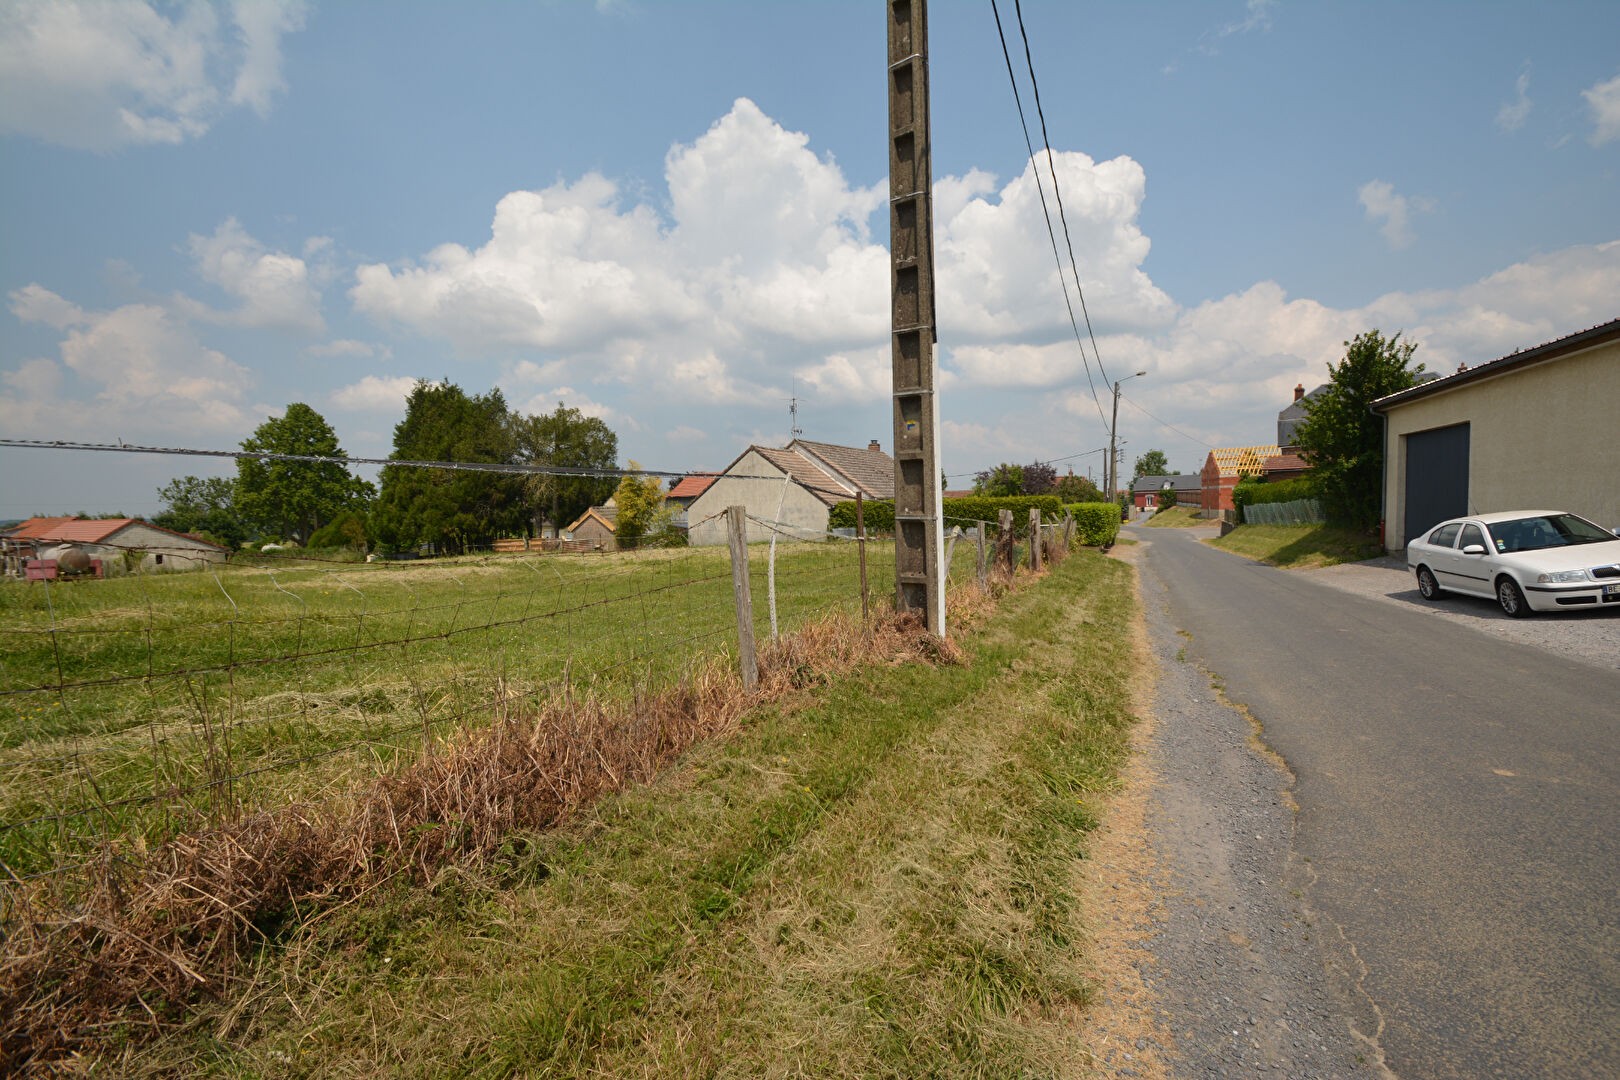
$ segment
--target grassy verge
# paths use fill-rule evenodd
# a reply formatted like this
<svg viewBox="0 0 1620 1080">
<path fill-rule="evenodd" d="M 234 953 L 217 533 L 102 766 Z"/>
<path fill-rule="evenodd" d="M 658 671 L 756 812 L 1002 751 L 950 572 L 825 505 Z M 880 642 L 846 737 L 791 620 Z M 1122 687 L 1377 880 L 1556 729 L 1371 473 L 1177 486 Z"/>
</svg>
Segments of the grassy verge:
<svg viewBox="0 0 1620 1080">
<path fill-rule="evenodd" d="M 1207 540 L 1211 545 L 1282 568 L 1314 568 L 1374 558 L 1383 553 L 1377 541 L 1358 531 L 1325 525 L 1303 526 L 1255 525 L 1241 525 L 1224 537 Z"/>
<path fill-rule="evenodd" d="M 1144 523 L 1147 527 L 1190 527 L 1207 523 L 1198 517 L 1198 511 L 1190 507 L 1177 507 L 1162 511 L 1156 514 Z"/>
<path fill-rule="evenodd" d="M 963 641 L 969 661 L 956 666 L 869 666 L 750 716 L 737 736 L 697 747 L 655 783 L 601 802 L 558 830 L 512 836 L 481 869 L 448 868 L 426 889 L 391 883 L 306 925 L 260 961 L 249 988 L 197 1017 L 185 1030 L 116 1063 L 120 1068 L 224 1075 L 871 1076 L 1046 1076 L 1082 1060 L 1072 1018 L 1088 997 L 1079 966 L 1074 878 L 1087 833 L 1127 751 L 1131 600 L 1128 567 L 1084 552 L 1061 563 L 1045 580 L 1006 597 L 997 613 Z"/>
</svg>

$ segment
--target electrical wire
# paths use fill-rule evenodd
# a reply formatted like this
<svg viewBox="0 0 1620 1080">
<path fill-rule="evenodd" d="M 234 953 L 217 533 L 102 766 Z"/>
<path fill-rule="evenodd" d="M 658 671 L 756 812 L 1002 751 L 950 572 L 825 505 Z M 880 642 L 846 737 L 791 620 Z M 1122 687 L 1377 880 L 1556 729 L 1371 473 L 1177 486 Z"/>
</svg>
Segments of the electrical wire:
<svg viewBox="0 0 1620 1080">
<path fill-rule="evenodd" d="M 1047 228 L 1063 291 L 1065 303 L 1077 345 L 1080 350 L 1090 392 L 1102 423 L 1107 428 L 1108 419 L 1101 405 L 1092 376 L 1090 359 L 1087 355 L 1069 292 L 1044 190 L 1038 167 L 1034 166 L 1035 155 L 1012 64 L 996 0 L 990 0 L 1008 74 L 1034 175 Z M 1101 365 L 1099 356 L 1098 361 L 1099 370 Z"/>
<path fill-rule="evenodd" d="M 1098 368 L 1106 385 L 1109 380 L 1100 355 L 1086 303 L 1068 226 L 1052 152 L 1027 35 L 1021 11 L 1021 0 L 1014 0 L 1016 15 L 1023 44 L 1031 84 L 1058 209 L 1078 296 Z"/>
<path fill-rule="evenodd" d="M 1176 433 L 1196 444 L 1209 449 L 1214 449 L 1213 444 L 1189 434 L 1163 420 L 1126 396 L 1122 394 L 1121 399 L 1166 429 Z"/>
</svg>

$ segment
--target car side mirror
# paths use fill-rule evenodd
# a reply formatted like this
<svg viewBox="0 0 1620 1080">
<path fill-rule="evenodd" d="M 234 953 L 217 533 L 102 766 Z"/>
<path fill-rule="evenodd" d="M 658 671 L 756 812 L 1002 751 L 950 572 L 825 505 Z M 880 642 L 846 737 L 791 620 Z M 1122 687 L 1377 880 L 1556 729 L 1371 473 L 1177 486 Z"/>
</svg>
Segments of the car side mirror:
<svg viewBox="0 0 1620 1080">
<path fill-rule="evenodd" d="M 1612 530 L 1615 536 L 1620 537 L 1620 526 Z"/>
<path fill-rule="evenodd" d="M 1461 549 L 1461 553 L 1465 555 L 1484 555 L 1486 552 L 1485 546 L 1478 544 L 1470 544 Z"/>
</svg>

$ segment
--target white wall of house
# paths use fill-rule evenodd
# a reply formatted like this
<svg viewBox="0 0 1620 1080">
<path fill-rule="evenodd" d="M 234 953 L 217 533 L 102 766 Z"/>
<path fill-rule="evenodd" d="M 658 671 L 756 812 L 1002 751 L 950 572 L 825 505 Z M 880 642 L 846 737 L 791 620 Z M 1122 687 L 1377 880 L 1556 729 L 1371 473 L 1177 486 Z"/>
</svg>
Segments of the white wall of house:
<svg viewBox="0 0 1620 1080">
<path fill-rule="evenodd" d="M 225 561 L 227 552 L 209 545 L 199 544 L 137 521 L 107 538 L 108 554 L 99 556 L 109 563 L 122 560 L 122 552 L 134 547 L 144 551 L 140 561 L 141 571 L 181 571 L 194 570 Z"/>
<path fill-rule="evenodd" d="M 1410 538 L 1404 536 L 1406 452 L 1405 436 L 1468 421 L 1470 428 L 1468 498 L 1472 512 L 1525 509 L 1563 509 L 1582 515 L 1609 529 L 1620 527 L 1620 440 L 1613 437 L 1615 403 L 1620 400 L 1620 342 L 1611 342 L 1570 355 L 1519 368 L 1394 406 L 1387 412 L 1385 498 L 1386 544 L 1390 550 L 1400 551 Z"/>
<path fill-rule="evenodd" d="M 688 507 L 689 541 L 694 546 L 726 544 L 728 535 L 724 512 L 729 505 L 744 505 L 754 518 L 783 521 L 785 533 L 819 539 L 827 529 L 829 509 L 818 497 L 796 482 L 787 482 L 784 504 L 784 472 L 751 449 L 739 459 L 727 474 L 723 474 Z M 751 520 L 748 524 L 749 542 L 768 541 L 773 534 L 772 529 Z M 741 479 L 742 475 L 767 479 Z M 779 519 L 777 513 L 779 504 L 783 508 Z"/>
</svg>

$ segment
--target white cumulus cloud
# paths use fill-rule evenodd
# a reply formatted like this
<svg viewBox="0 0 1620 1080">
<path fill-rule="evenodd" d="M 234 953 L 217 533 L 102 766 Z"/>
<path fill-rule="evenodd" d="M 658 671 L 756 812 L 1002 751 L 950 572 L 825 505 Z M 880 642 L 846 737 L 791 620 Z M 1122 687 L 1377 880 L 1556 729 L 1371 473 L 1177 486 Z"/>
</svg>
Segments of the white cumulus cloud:
<svg viewBox="0 0 1620 1080">
<path fill-rule="evenodd" d="M 242 303 L 233 312 L 220 312 L 181 297 L 182 304 L 192 317 L 247 327 L 284 329 L 313 335 L 325 332 L 319 293 L 310 280 L 309 268 L 303 259 L 281 252 L 270 251 L 246 232 L 233 217 L 221 224 L 211 236 L 190 235 L 189 249 L 201 277 Z"/>
<path fill-rule="evenodd" d="M 142 144 L 174 144 L 203 135 L 228 108 L 245 105 L 264 115 L 282 84 L 280 44 L 283 35 L 303 26 L 305 7 L 300 1 L 241 0 L 227 8 L 230 28 L 221 25 L 221 7 L 196 3 L 169 10 L 138 0 L 15 0 L 0 6 L 0 132 L 25 135 L 64 146 L 101 151 Z"/>
<path fill-rule="evenodd" d="M 7 376 L 0 397 L 0 429 L 41 437 L 114 436 L 208 434 L 240 430 L 248 418 L 241 405 L 252 380 L 247 369 L 198 341 L 187 324 L 162 307 L 136 303 L 107 311 L 85 311 L 36 284 L 10 293 L 12 313 L 23 322 L 39 322 L 65 332 L 59 346 L 59 359 L 32 358 Z"/>
<path fill-rule="evenodd" d="M 356 382 L 332 392 L 331 401 L 340 408 L 355 411 L 375 411 L 402 412 L 407 398 L 414 388 L 418 380 L 411 376 L 385 377 L 368 375 Z"/>
</svg>

